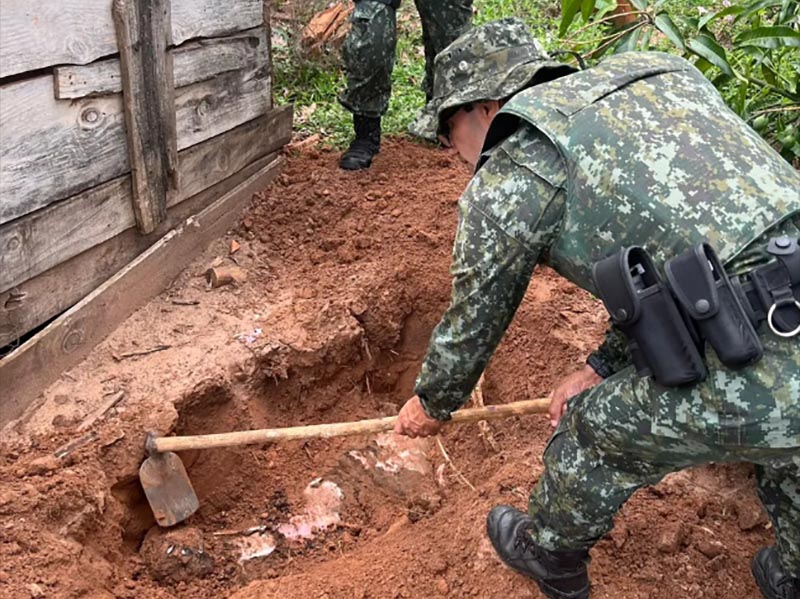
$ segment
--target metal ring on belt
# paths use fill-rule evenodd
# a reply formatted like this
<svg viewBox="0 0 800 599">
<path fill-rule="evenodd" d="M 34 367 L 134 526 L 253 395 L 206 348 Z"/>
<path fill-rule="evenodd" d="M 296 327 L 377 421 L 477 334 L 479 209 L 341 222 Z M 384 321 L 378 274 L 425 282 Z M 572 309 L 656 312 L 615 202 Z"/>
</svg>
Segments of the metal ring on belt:
<svg viewBox="0 0 800 599">
<path fill-rule="evenodd" d="M 773 317 L 774 313 L 777 308 L 777 304 L 773 303 L 769 309 L 767 316 L 767 321 L 772 332 L 781 337 L 790 338 L 800 334 L 800 325 L 791 331 L 785 332 L 779 330 L 773 323 Z M 800 310 L 800 301 L 794 300 L 794 304 L 797 309 Z"/>
</svg>

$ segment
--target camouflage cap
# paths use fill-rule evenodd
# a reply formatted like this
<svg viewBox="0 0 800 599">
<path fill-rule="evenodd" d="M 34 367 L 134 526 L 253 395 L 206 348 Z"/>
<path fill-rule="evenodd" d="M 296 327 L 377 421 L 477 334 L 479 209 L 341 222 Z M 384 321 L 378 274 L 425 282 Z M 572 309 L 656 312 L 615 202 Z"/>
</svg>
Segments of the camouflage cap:
<svg viewBox="0 0 800 599">
<path fill-rule="evenodd" d="M 410 133 L 434 141 L 442 130 L 447 118 L 460 106 L 478 101 L 502 99 L 513 95 L 526 87 L 537 73 L 544 68 L 557 68 L 567 73 L 575 70 L 567 65 L 550 60 L 538 41 L 533 38 L 522 21 L 515 18 L 506 18 L 476 27 L 466 32 L 439 53 L 435 58 L 433 98 L 409 127 Z"/>
</svg>

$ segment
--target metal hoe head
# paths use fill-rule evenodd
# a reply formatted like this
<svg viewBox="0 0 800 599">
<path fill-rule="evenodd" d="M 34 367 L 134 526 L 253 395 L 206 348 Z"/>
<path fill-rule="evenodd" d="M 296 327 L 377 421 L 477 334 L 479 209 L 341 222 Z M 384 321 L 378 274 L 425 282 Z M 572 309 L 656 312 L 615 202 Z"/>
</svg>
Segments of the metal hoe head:
<svg viewBox="0 0 800 599">
<path fill-rule="evenodd" d="M 169 527 L 183 521 L 194 513 L 199 507 L 199 501 L 180 457 L 175 452 L 149 452 L 150 454 L 140 466 L 139 477 L 147 499 L 158 524 L 163 527 Z"/>
</svg>

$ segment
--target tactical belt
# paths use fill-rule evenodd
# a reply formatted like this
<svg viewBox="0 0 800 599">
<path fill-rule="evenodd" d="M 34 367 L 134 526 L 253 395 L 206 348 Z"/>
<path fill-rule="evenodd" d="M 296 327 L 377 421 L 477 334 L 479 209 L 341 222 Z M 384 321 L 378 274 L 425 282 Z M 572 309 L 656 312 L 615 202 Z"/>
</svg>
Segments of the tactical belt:
<svg viewBox="0 0 800 599">
<path fill-rule="evenodd" d="M 701 243 L 665 263 L 666 280 L 662 279 L 651 258 L 642 247 L 628 247 L 593 265 L 593 279 L 614 324 L 627 336 L 629 350 L 640 377 L 652 376 L 655 381 L 665 386 L 689 386 L 704 380 L 707 375 L 704 354 L 706 344 L 712 347 L 722 363 L 733 370 L 755 364 L 763 356 L 763 347 L 755 330 L 765 321 L 774 334 L 788 338 L 800 334 L 800 251 L 797 238 L 781 237 L 770 240 L 767 250 L 776 260 L 730 279 L 709 243 Z"/>
<path fill-rule="evenodd" d="M 370 1 L 380 3 L 388 6 L 396 10 L 401 4 L 401 0 L 368 0 Z M 355 4 L 367 0 L 355 0 Z"/>
</svg>

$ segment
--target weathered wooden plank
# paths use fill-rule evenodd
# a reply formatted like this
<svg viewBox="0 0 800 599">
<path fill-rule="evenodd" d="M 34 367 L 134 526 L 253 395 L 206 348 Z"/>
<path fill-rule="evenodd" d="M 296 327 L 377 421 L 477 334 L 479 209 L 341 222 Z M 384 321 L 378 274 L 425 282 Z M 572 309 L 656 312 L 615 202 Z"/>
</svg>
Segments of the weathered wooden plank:
<svg viewBox="0 0 800 599">
<path fill-rule="evenodd" d="M 115 32 L 111 11 L 111 0 L 40 0 L 36 2 L 29 0 L 2 0 L 0 24 L 0 78 L 58 64 L 85 64 L 117 52 Z M 172 0 L 172 35 L 175 43 L 180 44 L 193 38 L 217 36 L 258 26 L 262 21 L 261 0 Z"/>
<path fill-rule="evenodd" d="M 45 76 L 0 86 L 0 198 L 0 224 L 129 172 L 121 98 L 120 94 L 68 101 L 54 99 L 53 77 Z M 270 83 L 267 74 L 270 61 L 265 40 L 257 48 L 255 65 L 251 68 L 225 73 L 213 79 L 188 86 L 175 93 L 179 148 L 185 148 L 266 113 L 271 106 Z"/>
<path fill-rule="evenodd" d="M 59 264 L 53 268 L 0 294 L 0 346 L 5 346 L 59 314 L 75 304 L 117 272 L 158 239 L 190 216 L 199 212 L 228 191 L 241 183 L 277 158 L 278 153 L 273 153 L 256 160 L 234 174 L 169 209 L 165 220 L 150 235 L 140 235 L 135 228 L 131 228 Z"/>
<path fill-rule="evenodd" d="M 122 107 L 120 95 L 69 102 L 56 102 L 52 94 L 52 77 L 45 76 L 0 86 L 0 198 L 0 224 L 56 200 L 72 195 L 90 187 L 123 174 L 128 170 Z"/>
<path fill-rule="evenodd" d="M 272 108 L 270 69 L 269 61 L 261 61 L 254 69 L 224 73 L 213 79 L 201 82 L 176 90 L 178 134 L 178 149 L 184 149 L 264 114 Z"/>
<path fill-rule="evenodd" d="M 174 86 L 178 88 L 211 78 L 228 71 L 256 68 L 257 52 L 266 47 L 266 31 L 264 26 L 225 38 L 203 39 L 187 43 L 173 50 L 174 72 Z M 54 67 L 55 94 L 57 99 L 74 99 L 94 95 L 102 95 L 118 93 L 122 90 L 119 59 L 113 58 L 81 66 Z"/>
<path fill-rule="evenodd" d="M 130 176 L 123 176 L 58 203 L 1 226 L 0 227 L 0 292 L 5 291 L 110 238 L 135 225 L 131 204 Z M 291 139 L 292 106 L 285 106 L 271 111 L 266 115 L 179 153 L 179 175 L 182 185 L 177 195 L 168 199 L 169 206 L 180 202 L 238 171 L 256 159 L 280 148 Z"/>
<path fill-rule="evenodd" d="M 113 277 L 0 362 L 0 377 L 3 387 L 3 394 L 0 400 L 0 425 L 20 416 L 26 407 L 65 370 L 76 365 L 119 324 L 145 302 L 162 291 L 179 272 L 211 241 L 223 233 L 239 218 L 240 212 L 251 199 L 254 193 L 264 188 L 276 175 L 283 161 L 279 158 L 229 192 L 197 215 L 189 218 L 179 227 L 172 230 Z"/>
<path fill-rule="evenodd" d="M 168 49 L 170 42 L 170 0 L 113 0 L 113 15 L 117 31 L 128 149 L 131 170 L 133 211 L 140 233 L 151 233 L 166 216 L 167 196 L 177 191 L 177 142 L 174 83 L 172 54 Z"/>
<path fill-rule="evenodd" d="M 262 24 L 262 0 L 173 0 L 172 7 L 172 27 L 174 44 L 180 44 L 193 38 L 217 36 L 253 28 Z"/>
</svg>

